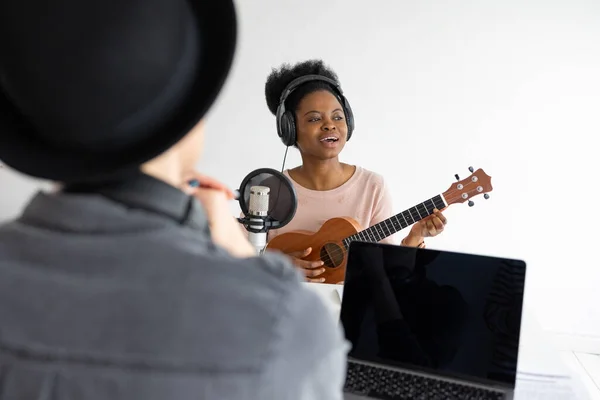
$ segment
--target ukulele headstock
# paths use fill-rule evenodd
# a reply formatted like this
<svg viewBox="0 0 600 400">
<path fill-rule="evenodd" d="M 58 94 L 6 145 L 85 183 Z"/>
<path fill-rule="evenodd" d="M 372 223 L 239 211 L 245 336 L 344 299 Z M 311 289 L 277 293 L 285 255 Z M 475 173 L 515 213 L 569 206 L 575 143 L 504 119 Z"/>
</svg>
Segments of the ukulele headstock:
<svg viewBox="0 0 600 400">
<path fill-rule="evenodd" d="M 460 180 L 457 174 L 455 176 L 458 182 L 452 184 L 443 194 L 444 197 L 448 205 L 468 202 L 469 206 L 473 206 L 474 204 L 471 198 L 483 194 L 485 199 L 489 198 L 488 193 L 492 191 L 491 177 L 484 172 L 481 168 L 474 171 L 472 167 L 468 167 L 471 174 L 467 178 Z"/>
</svg>

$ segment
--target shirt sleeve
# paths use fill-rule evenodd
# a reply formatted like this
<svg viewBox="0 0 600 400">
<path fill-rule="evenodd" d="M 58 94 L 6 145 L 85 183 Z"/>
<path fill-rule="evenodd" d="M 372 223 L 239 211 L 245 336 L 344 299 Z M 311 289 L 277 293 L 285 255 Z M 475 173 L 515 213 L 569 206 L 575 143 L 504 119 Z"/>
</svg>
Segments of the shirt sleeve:
<svg viewBox="0 0 600 400">
<path fill-rule="evenodd" d="M 285 315 L 278 324 L 264 377 L 261 387 L 265 392 L 263 398 L 305 400 L 342 400 L 346 375 L 347 355 L 349 344 L 345 339 L 339 320 L 318 295 L 307 288 L 294 289 L 290 297 L 283 303 L 282 311 Z"/>
<path fill-rule="evenodd" d="M 332 347 L 323 358 L 321 358 L 312 371 L 310 376 L 302 380 L 300 384 L 298 400 L 343 400 L 343 387 L 345 382 L 346 372 L 346 364 L 347 348 L 338 342 L 333 349 Z"/>
<path fill-rule="evenodd" d="M 369 226 L 372 226 L 385 220 L 395 215 L 393 211 L 393 200 L 386 182 L 382 179 L 381 189 L 375 203 L 375 205 Z M 400 235 L 403 239 L 404 235 L 401 233 L 397 233 L 387 237 L 380 241 L 382 243 L 398 245 L 401 241 Z"/>
</svg>

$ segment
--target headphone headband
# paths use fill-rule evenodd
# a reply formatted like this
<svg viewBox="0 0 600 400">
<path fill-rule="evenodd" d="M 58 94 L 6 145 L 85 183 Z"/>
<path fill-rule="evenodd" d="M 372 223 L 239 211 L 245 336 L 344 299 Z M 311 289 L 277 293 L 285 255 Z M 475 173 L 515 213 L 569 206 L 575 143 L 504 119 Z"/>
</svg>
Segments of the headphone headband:
<svg viewBox="0 0 600 400">
<path fill-rule="evenodd" d="M 323 81 L 329 84 L 338 91 L 339 95 L 342 96 L 343 94 L 341 87 L 339 83 L 327 77 L 321 75 L 312 74 L 308 75 L 305 75 L 295 79 L 287 85 L 283 91 L 280 97 L 280 106 L 283 106 L 285 101 L 290 94 L 292 92 L 300 86 L 305 83 L 313 81 Z"/>
</svg>

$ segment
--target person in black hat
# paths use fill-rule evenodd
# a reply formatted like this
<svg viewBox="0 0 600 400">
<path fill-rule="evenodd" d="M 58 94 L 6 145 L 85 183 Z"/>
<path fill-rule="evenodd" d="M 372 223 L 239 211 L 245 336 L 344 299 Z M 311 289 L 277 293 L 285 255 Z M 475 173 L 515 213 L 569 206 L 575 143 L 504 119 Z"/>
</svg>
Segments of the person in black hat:
<svg viewBox="0 0 600 400">
<path fill-rule="evenodd" d="M 273 254 L 257 257 L 226 205 L 233 195 L 219 182 L 192 171 L 202 150 L 203 119 L 219 93 L 232 64 L 236 38 L 236 21 L 232 0 L 124 0 L 120 2 L 43 1 L 4 0 L 0 4 L 0 161 L 20 173 L 58 183 L 58 191 L 36 193 L 18 218 L 0 226 L 0 399 L 253 399 L 341 399 L 348 342 L 317 296 L 302 285 L 303 277 L 284 256 Z M 187 185 L 189 180 L 200 181 L 198 186 Z"/>
</svg>

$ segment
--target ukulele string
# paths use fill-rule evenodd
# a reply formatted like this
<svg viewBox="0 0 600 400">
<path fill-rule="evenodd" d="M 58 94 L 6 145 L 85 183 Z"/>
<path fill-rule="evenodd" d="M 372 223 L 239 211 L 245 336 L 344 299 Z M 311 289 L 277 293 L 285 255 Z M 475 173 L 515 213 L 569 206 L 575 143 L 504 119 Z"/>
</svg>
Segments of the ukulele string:
<svg viewBox="0 0 600 400">
<path fill-rule="evenodd" d="M 342 255 L 348 251 L 345 247 L 336 246 L 336 249 L 326 253 L 327 260 L 319 255 L 319 260 L 325 262 L 330 261 L 333 266 L 336 266 L 333 260 L 333 256 L 344 256 Z M 463 189 L 459 190 L 458 189 L 450 190 L 447 193 L 448 197 L 450 197 L 454 194 L 462 191 L 475 182 L 470 182 L 463 187 Z M 428 212 L 430 211 L 425 207 Z M 432 214 L 429 214 L 426 218 Z M 400 230 L 405 229 L 404 227 Z M 396 233 L 400 231 L 399 229 Z M 425 218 L 421 218 L 421 220 L 423 219 Z M 392 235 L 387 235 L 390 236 Z"/>
<path fill-rule="evenodd" d="M 323 262 L 326 267 L 328 260 L 334 268 L 335 266 L 334 257 L 343 256 L 347 251 L 344 245 L 341 247 L 336 245 L 336 248 L 330 252 L 325 252 L 325 258 L 320 255 L 318 260 Z M 464 188 L 460 190 L 458 189 L 452 189 L 447 192 L 448 197 L 452 197 L 456 193 L 464 191 L 468 187 L 476 183 L 477 182 L 470 182 L 462 187 Z M 411 225 L 409 225 L 394 233 L 394 234 L 407 227 Z M 418 220 L 412 224 L 419 222 Z M 429 212 L 426 206 L 425 209 Z M 426 218 L 432 214 L 430 213 Z M 421 218 L 422 221 L 425 218 Z M 387 237 L 392 235 L 392 234 Z"/>
</svg>

